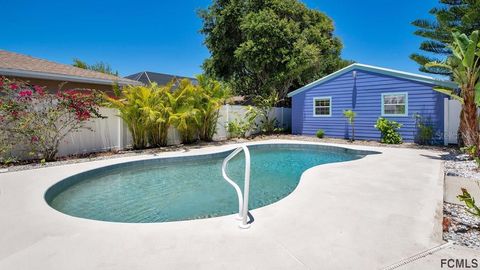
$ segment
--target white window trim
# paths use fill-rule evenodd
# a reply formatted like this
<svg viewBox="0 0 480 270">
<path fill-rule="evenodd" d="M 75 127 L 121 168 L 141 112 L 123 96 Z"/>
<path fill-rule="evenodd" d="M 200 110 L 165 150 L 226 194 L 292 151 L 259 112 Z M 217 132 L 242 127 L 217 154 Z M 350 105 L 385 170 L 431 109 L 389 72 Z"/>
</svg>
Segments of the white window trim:
<svg viewBox="0 0 480 270">
<path fill-rule="evenodd" d="M 316 117 L 331 117 L 332 115 L 332 99 L 329 95 L 328 97 L 314 97 L 313 100 L 313 116 Z M 317 115 L 316 112 L 315 107 L 316 109 L 315 102 L 317 100 L 326 100 L 324 99 L 328 99 L 330 104 L 329 109 L 329 114 L 327 115 Z"/>
<path fill-rule="evenodd" d="M 381 94 L 381 116 L 394 117 L 407 117 L 408 115 L 408 92 L 387 92 Z M 384 111 L 385 107 L 384 100 L 384 96 L 386 96 L 387 95 L 405 95 L 405 113 L 403 114 L 386 114 Z"/>
</svg>

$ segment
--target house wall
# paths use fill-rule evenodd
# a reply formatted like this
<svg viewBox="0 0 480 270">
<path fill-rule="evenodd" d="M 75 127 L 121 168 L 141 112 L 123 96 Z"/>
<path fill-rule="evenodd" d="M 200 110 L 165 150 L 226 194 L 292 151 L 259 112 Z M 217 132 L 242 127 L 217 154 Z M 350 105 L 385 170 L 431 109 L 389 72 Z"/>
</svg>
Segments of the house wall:
<svg viewBox="0 0 480 270">
<path fill-rule="evenodd" d="M 42 87 L 46 87 L 47 90 L 51 92 L 56 92 L 59 88 L 60 85 L 62 85 L 62 90 L 75 89 L 94 89 L 99 91 L 108 92 L 113 92 L 112 85 L 92 84 L 88 83 L 68 82 L 53 80 L 38 79 L 32 78 L 14 77 L 6 76 L 7 78 L 12 79 L 23 81 L 27 81 L 31 84 L 40 86 Z"/>
<path fill-rule="evenodd" d="M 326 137 L 348 138 L 350 130 L 348 124 L 343 114 L 343 110 L 353 108 L 357 115 L 355 122 L 355 138 L 369 140 L 380 140 L 380 133 L 374 126 L 377 120 L 381 115 L 382 93 L 397 92 L 408 92 L 408 116 L 384 117 L 398 122 L 403 125 L 399 131 L 405 141 L 414 141 L 417 130 L 416 126 L 415 113 L 419 114 L 433 126 L 436 132 L 436 139 L 439 141 L 443 140 L 443 127 L 444 95 L 433 90 L 431 85 L 414 81 L 356 69 L 356 78 L 353 77 L 353 72 L 348 72 L 304 91 L 292 97 L 292 134 L 314 135 L 318 129 L 324 129 Z M 328 117 L 313 117 L 313 101 L 314 97 L 332 97 L 332 115 Z"/>
</svg>

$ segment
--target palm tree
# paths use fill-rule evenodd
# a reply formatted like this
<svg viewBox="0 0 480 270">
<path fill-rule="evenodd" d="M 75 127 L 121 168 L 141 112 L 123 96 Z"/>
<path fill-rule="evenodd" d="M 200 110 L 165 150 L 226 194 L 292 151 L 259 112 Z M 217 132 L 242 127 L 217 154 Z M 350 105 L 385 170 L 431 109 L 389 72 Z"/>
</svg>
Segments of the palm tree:
<svg viewBox="0 0 480 270">
<path fill-rule="evenodd" d="M 145 148 L 147 144 L 146 136 L 147 134 L 147 126 L 144 120 L 144 113 L 142 109 L 150 95 L 148 87 L 140 86 L 125 86 L 117 97 L 111 97 L 106 94 L 104 96 L 108 106 L 119 110 L 119 117 L 123 119 L 127 126 L 132 136 L 133 149 L 138 149 Z"/>
<path fill-rule="evenodd" d="M 458 84 L 459 92 L 454 89 L 449 89 L 436 87 L 435 90 L 449 95 L 458 100 L 462 103 L 462 112 L 460 122 L 460 130 L 463 142 L 466 146 L 479 145 L 477 107 L 480 103 L 480 41 L 479 30 L 473 31 L 470 36 L 458 33 L 453 33 L 453 42 L 448 47 L 452 50 L 452 55 L 444 62 L 431 62 L 426 64 L 427 67 L 440 68 L 451 70 L 453 80 Z"/>
<path fill-rule="evenodd" d="M 193 143 L 198 139 L 200 123 L 199 103 L 201 99 L 198 92 L 198 88 L 193 85 L 189 79 L 183 79 L 178 86 L 178 88 L 169 96 L 169 100 L 172 110 L 169 121 L 179 132 L 183 143 Z"/>
<path fill-rule="evenodd" d="M 199 136 L 201 140 L 208 141 L 212 141 L 216 131 L 217 122 L 219 117 L 219 110 L 226 100 L 230 95 L 230 89 L 223 84 L 215 80 L 208 78 L 202 74 L 197 77 L 200 96 L 198 112 L 199 113 L 200 127 Z"/>
<path fill-rule="evenodd" d="M 147 127 L 147 137 L 151 146 L 167 146 L 168 130 L 171 124 L 169 120 L 173 112 L 169 97 L 171 94 L 173 87 L 173 81 L 164 86 L 159 86 L 155 83 L 153 83 L 148 87 L 149 91 L 149 94 L 147 98 L 139 102 L 143 116 L 144 123 Z"/>
<path fill-rule="evenodd" d="M 352 135 L 350 140 L 353 141 L 355 140 L 355 136 L 354 121 L 357 113 L 352 110 L 344 110 L 343 113 L 344 115 L 347 119 L 352 129 Z"/>
</svg>

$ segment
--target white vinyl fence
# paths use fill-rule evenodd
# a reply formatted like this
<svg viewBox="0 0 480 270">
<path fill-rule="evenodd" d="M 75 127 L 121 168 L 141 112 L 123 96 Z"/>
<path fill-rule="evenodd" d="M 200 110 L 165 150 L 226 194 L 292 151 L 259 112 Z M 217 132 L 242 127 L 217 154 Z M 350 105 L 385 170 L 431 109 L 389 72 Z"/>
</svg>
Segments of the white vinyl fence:
<svg viewBox="0 0 480 270">
<path fill-rule="evenodd" d="M 444 101 L 444 145 L 453 144 L 458 144 L 457 135 L 458 131 L 460 122 L 460 118 L 461 106 L 460 102 L 456 100 L 445 98 Z"/>
<path fill-rule="evenodd" d="M 131 146 L 131 135 L 126 126 L 118 115 L 117 110 L 108 108 L 101 108 L 101 114 L 108 118 L 102 119 L 94 119 L 88 123 L 89 130 L 81 130 L 78 132 L 69 134 L 62 143 L 59 148 L 59 156 L 90 153 L 106 151 L 116 149 L 123 149 Z M 244 119 L 247 110 L 247 106 L 229 105 L 221 106 L 219 119 L 217 123 L 217 131 L 213 140 L 224 140 L 228 138 L 227 123 L 236 119 Z M 291 128 L 291 108 L 273 108 L 271 114 L 276 117 L 280 127 L 287 129 Z M 168 136 L 168 145 L 180 144 L 180 137 L 178 131 L 174 128 L 170 128 Z"/>
</svg>

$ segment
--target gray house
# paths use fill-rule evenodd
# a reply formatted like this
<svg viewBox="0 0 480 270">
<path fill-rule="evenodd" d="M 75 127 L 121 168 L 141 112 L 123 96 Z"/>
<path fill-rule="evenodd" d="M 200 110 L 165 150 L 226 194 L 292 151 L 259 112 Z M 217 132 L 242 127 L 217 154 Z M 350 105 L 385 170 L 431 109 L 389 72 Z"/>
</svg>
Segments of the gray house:
<svg viewBox="0 0 480 270">
<path fill-rule="evenodd" d="M 126 76 L 125 78 L 141 82 L 146 85 L 153 83 L 157 83 L 159 85 L 164 85 L 172 81 L 172 80 L 176 80 L 179 81 L 183 79 L 188 79 L 192 81 L 192 83 L 196 85 L 198 83 L 196 79 L 194 78 L 175 75 L 166 74 L 147 71 L 145 71 Z"/>
</svg>

